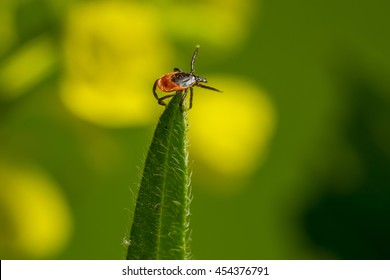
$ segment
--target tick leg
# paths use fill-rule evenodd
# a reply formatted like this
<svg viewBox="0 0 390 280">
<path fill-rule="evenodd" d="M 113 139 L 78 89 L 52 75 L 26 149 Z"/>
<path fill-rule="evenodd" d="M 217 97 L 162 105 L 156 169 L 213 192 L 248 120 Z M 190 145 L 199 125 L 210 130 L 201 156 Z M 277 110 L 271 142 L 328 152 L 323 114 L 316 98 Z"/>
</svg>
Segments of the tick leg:
<svg viewBox="0 0 390 280">
<path fill-rule="evenodd" d="M 157 98 L 158 100 L 158 104 L 165 106 L 166 106 L 166 104 L 163 100 L 168 98 L 171 97 L 172 97 L 176 95 L 182 91 L 178 91 L 173 94 L 171 94 L 161 97 L 162 98 Z"/>
<path fill-rule="evenodd" d="M 212 87 L 210 87 L 199 83 L 195 85 L 197 85 L 197 86 L 202 88 L 211 90 L 219 92 L 223 92 L 219 90 Z"/>
<path fill-rule="evenodd" d="M 159 100 L 159 98 L 156 92 L 156 91 L 158 80 L 156 80 L 153 86 L 153 93 L 156 99 Z"/>
<path fill-rule="evenodd" d="M 167 98 L 171 97 L 177 94 L 177 92 L 174 94 L 170 94 L 159 98 L 156 91 L 158 80 L 156 80 L 153 86 L 153 91 L 154 97 L 158 100 L 158 104 L 165 106 L 166 106 L 166 104 L 163 100 Z"/>
<path fill-rule="evenodd" d="M 199 46 L 200 45 L 196 46 L 196 48 L 191 61 L 191 73 L 194 73 L 194 63 L 198 52 Z"/>
<path fill-rule="evenodd" d="M 180 69 L 175 67 L 174 70 L 174 72 L 184 72 Z"/>
<path fill-rule="evenodd" d="M 182 97 L 181 97 L 179 105 L 182 112 L 183 110 L 184 112 L 183 108 L 183 104 L 187 95 L 188 91 L 188 88 L 186 88 L 183 93 Z"/>
</svg>

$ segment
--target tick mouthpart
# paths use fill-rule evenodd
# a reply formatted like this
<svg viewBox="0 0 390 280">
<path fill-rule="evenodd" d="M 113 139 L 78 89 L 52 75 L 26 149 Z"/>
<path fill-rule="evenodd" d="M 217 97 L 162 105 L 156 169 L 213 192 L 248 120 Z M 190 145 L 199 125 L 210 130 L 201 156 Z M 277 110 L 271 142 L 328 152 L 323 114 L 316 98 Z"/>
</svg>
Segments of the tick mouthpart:
<svg viewBox="0 0 390 280">
<path fill-rule="evenodd" d="M 196 76 L 196 81 L 198 82 L 207 83 L 207 79 L 202 77 Z"/>
</svg>

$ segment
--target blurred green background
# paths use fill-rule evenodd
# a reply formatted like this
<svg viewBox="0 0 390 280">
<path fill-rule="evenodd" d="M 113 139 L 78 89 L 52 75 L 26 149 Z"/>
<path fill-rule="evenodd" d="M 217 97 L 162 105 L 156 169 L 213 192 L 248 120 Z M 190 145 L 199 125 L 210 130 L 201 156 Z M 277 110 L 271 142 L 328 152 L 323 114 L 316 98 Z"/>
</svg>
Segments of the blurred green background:
<svg viewBox="0 0 390 280">
<path fill-rule="evenodd" d="M 154 99 L 151 89 L 155 79 L 177 67 L 189 71 L 190 59 L 196 45 L 201 45 L 196 64 L 196 73 L 207 78 L 210 86 L 223 90 L 223 95 L 195 88 L 194 106 L 189 113 L 189 144 L 193 199 L 191 207 L 192 252 L 195 259 L 390 259 L 390 2 L 382 0 L 279 1 L 229 0 L 191 1 L 112 1 L 2 0 L 0 4 L 0 259 L 123 259 L 133 211 L 135 197 L 144 159 L 159 115 L 163 109 Z"/>
</svg>

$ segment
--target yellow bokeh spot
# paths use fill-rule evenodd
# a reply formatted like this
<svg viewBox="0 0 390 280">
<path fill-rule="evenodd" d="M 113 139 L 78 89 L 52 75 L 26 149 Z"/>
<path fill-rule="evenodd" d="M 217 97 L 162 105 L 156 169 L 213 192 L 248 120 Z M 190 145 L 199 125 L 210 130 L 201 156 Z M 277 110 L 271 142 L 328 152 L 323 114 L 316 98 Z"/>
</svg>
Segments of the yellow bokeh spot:
<svg viewBox="0 0 390 280">
<path fill-rule="evenodd" d="M 230 47 L 235 47 L 243 43 L 247 36 L 254 9 L 255 9 L 257 4 L 252 0 L 212 0 L 208 1 L 175 1 L 172 5 L 168 5 L 163 0 L 163 5 L 166 9 L 166 32 L 173 35 L 179 40 L 192 41 L 195 39 L 202 43 L 218 47 L 218 49 L 223 50 Z M 184 24 L 178 21 L 178 15 L 183 15 L 186 19 Z"/>
<path fill-rule="evenodd" d="M 17 36 L 16 31 L 14 27 L 14 22 L 12 16 L 12 4 L 5 1 L 2 1 L 0 5 L 0 36 L 1 40 L 0 49 L 0 55 L 1 55 L 9 49 L 16 40 Z"/>
<path fill-rule="evenodd" d="M 35 168 L 27 167 L 23 168 L 0 164 L 0 202 L 1 208 L 0 223 L 2 226 L 0 233 L 0 258 L 46 258 L 54 255 L 63 249 L 70 237 L 72 230 L 72 221 L 69 207 L 57 184 L 50 179 L 44 172 Z"/>
<path fill-rule="evenodd" d="M 65 104 L 73 113 L 82 118 L 100 125 L 111 126 L 142 125 L 153 121 L 158 112 L 152 92 L 152 86 L 155 80 L 165 71 L 168 64 L 170 51 L 166 44 L 161 31 L 157 11 L 151 6 L 130 2 L 108 1 L 110 2 L 95 2 L 79 3 L 72 8 L 68 16 L 67 31 L 65 38 L 65 61 L 66 71 L 62 88 L 62 98 Z"/>
<path fill-rule="evenodd" d="M 273 106 L 270 100 L 264 92 L 254 85 L 235 77 L 215 77 L 208 77 L 211 86 L 221 89 L 224 93 L 219 93 L 198 88 L 195 88 L 193 109 L 189 112 L 190 128 L 190 148 L 194 159 L 209 168 L 213 172 L 227 178 L 235 178 L 245 176 L 251 172 L 263 162 L 266 156 L 269 142 L 275 128 L 275 114 Z"/>
<path fill-rule="evenodd" d="M 55 68 L 57 61 L 57 54 L 49 38 L 45 37 L 38 37 L 38 38 L 22 47 L 14 54 L 7 58 L 5 63 L 0 67 L 0 97 L 8 99 L 17 97 L 44 78 Z"/>
</svg>

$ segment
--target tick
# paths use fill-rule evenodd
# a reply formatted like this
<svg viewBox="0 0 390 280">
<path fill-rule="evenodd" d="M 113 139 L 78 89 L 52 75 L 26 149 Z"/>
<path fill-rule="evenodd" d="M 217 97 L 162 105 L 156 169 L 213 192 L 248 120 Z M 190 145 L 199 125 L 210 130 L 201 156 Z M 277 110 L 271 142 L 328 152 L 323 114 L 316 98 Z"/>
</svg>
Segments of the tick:
<svg viewBox="0 0 390 280">
<path fill-rule="evenodd" d="M 206 78 L 201 77 L 194 74 L 194 63 L 198 53 L 199 46 L 197 46 L 191 60 L 191 70 L 188 74 L 184 72 L 178 68 L 174 68 L 173 72 L 166 74 L 160 78 L 156 80 L 153 86 L 153 93 L 159 104 L 165 106 L 166 104 L 164 100 L 175 95 L 183 93 L 179 104 L 182 111 L 183 109 L 183 104 L 189 89 L 190 91 L 190 99 L 189 106 L 188 110 L 192 108 L 193 94 L 193 87 L 195 86 L 214 91 L 221 92 L 221 91 L 212 87 L 207 86 L 201 83 L 207 83 Z M 164 92 L 171 92 L 175 91 L 175 93 L 159 97 L 156 92 L 157 87 Z"/>
</svg>

